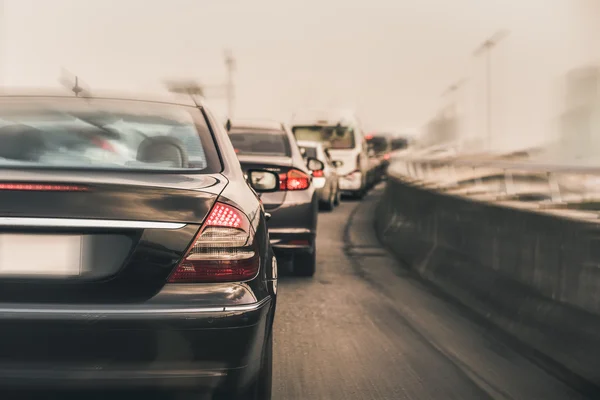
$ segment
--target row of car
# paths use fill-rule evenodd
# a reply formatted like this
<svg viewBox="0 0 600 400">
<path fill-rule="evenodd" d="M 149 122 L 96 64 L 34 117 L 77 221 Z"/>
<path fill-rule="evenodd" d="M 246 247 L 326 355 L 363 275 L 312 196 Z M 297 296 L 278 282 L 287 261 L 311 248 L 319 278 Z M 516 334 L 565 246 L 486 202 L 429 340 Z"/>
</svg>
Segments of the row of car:
<svg viewBox="0 0 600 400">
<path fill-rule="evenodd" d="M 361 197 L 369 184 L 367 140 L 353 124 L 313 122 L 290 127 L 277 123 L 234 122 L 225 127 L 202 101 L 192 96 L 172 98 L 140 98 L 94 94 L 66 95 L 54 93 L 15 93 L 0 96 L 0 350 L 0 391 L 25 389 L 151 389 L 191 395 L 210 393 L 213 399 L 270 399 L 272 383 L 273 327 L 276 305 L 279 258 L 293 257 L 295 271 L 301 275 L 313 275 L 315 267 L 319 179 L 334 169 L 340 178 L 319 197 L 327 208 L 338 202 L 340 192 Z"/>
<path fill-rule="evenodd" d="M 356 119 L 346 118 L 307 120 L 289 125 L 281 122 L 249 120 L 245 121 L 228 121 L 226 125 L 230 139 L 243 169 L 246 175 L 259 169 L 274 172 L 279 176 L 277 189 L 259 194 L 265 210 L 270 215 L 269 228 L 270 240 L 279 261 L 291 265 L 295 274 L 301 276 L 312 276 L 316 269 L 316 234 L 319 208 L 332 211 L 339 204 L 342 195 L 362 198 L 369 189 L 384 178 L 393 145 L 390 135 L 364 135 Z"/>
</svg>

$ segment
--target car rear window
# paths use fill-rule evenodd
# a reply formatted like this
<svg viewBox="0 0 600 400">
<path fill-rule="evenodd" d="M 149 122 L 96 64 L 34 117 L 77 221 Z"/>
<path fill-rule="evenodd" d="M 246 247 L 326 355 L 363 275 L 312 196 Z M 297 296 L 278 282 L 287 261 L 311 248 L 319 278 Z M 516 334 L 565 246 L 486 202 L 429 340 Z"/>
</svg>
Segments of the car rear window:
<svg viewBox="0 0 600 400">
<path fill-rule="evenodd" d="M 325 143 L 327 148 L 334 149 L 353 149 L 355 146 L 355 138 L 354 131 L 352 128 L 341 126 L 295 126 L 292 130 L 295 136 L 298 141 L 315 141 Z"/>
<path fill-rule="evenodd" d="M 212 136 L 202 113 L 197 108 L 158 103 L 122 100 L 107 100 L 75 98 L 54 99 L 0 100 L 0 167 L 17 167 L 83 169 L 115 169 L 153 171 L 170 171 L 191 170 L 208 173 L 221 171 L 221 166 Z"/>
<path fill-rule="evenodd" d="M 314 147 L 310 147 L 300 146 L 301 149 L 304 149 L 304 156 L 307 157 L 314 158 L 318 158 L 317 155 L 317 149 Z"/>
<path fill-rule="evenodd" d="M 283 131 L 271 130 L 239 129 L 232 129 L 230 132 L 230 139 L 237 154 L 242 155 L 254 155 L 291 156 L 291 152 L 287 135 Z"/>
</svg>

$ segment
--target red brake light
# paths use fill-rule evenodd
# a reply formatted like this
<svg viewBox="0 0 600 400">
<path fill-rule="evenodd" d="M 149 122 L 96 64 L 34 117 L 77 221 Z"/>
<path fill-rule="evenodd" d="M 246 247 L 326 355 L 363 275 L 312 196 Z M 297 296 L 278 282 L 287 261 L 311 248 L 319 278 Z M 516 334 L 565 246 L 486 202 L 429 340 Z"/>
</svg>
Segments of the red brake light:
<svg viewBox="0 0 600 400">
<path fill-rule="evenodd" d="M 391 154 L 387 153 L 384 155 L 384 159 L 387 160 L 389 160 L 391 156 L 389 155 Z"/>
<path fill-rule="evenodd" d="M 322 170 L 314 170 L 316 171 L 312 171 L 312 176 L 315 177 L 323 177 L 324 175 L 324 171 Z"/>
<path fill-rule="evenodd" d="M 286 174 L 280 174 L 280 190 L 304 190 L 308 188 L 310 184 L 310 177 L 302 171 L 294 169 L 290 169 Z"/>
<path fill-rule="evenodd" d="M 373 139 L 373 135 L 371 134 L 369 134 L 365 136 L 365 139 L 368 141 L 372 139 Z"/>
<path fill-rule="evenodd" d="M 0 190 L 28 191 L 59 191 L 63 192 L 74 191 L 87 191 L 89 188 L 80 186 L 70 185 L 42 184 L 20 183 L 0 183 Z"/>
<path fill-rule="evenodd" d="M 232 206 L 217 201 L 183 259 L 167 280 L 171 283 L 230 282 L 250 280 L 257 275 L 259 269 L 260 260 L 248 219 L 244 213 Z"/>
<path fill-rule="evenodd" d="M 115 152 L 116 152 L 115 149 L 109 142 L 99 138 L 93 138 L 92 141 L 94 144 L 103 149 L 108 151 Z"/>
</svg>

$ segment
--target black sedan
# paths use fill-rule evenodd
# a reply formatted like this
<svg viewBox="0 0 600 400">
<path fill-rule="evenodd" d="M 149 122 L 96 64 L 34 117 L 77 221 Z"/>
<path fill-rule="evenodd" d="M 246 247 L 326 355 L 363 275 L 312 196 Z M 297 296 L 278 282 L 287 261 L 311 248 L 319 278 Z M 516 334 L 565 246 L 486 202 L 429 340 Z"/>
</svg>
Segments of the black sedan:
<svg viewBox="0 0 600 400">
<path fill-rule="evenodd" d="M 271 399 L 272 329 L 276 303 L 277 263 L 267 234 L 266 215 L 255 192 L 278 190 L 279 176 L 263 169 L 250 171 L 246 180 L 226 132 L 206 107 L 191 101 L 140 100 L 49 96 L 0 96 L 0 367 L 0 390 L 45 389 L 148 389 L 190 394 L 210 393 L 216 399 Z"/>
<path fill-rule="evenodd" d="M 267 121 L 239 121 L 228 123 L 229 135 L 244 171 L 250 171 L 257 168 L 272 171 L 279 175 L 279 186 L 278 191 L 260 194 L 266 211 L 272 215 L 268 223 L 271 242 L 279 260 L 292 261 L 294 273 L 300 276 L 313 276 L 316 269 L 316 232 L 318 213 L 318 197 L 312 182 L 311 171 L 321 171 L 325 168 L 322 162 L 314 158 L 303 159 L 291 130 L 282 123 Z"/>
</svg>

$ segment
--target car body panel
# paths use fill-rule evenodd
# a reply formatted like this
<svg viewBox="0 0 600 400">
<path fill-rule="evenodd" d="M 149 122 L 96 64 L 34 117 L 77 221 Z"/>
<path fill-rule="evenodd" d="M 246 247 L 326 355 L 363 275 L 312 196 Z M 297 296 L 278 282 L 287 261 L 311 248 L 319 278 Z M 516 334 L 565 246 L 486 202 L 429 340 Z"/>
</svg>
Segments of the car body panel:
<svg viewBox="0 0 600 400">
<path fill-rule="evenodd" d="M 355 116 L 351 115 L 340 119 L 333 118 L 325 120 L 309 120 L 297 121 L 293 123 L 292 130 L 294 131 L 300 128 L 309 127 L 316 127 L 333 129 L 337 126 L 345 127 L 353 130 L 354 142 L 354 147 L 346 149 L 338 149 L 329 147 L 328 150 L 332 159 L 342 161 L 343 165 L 338 170 L 340 189 L 344 192 L 351 194 L 360 193 L 366 190 L 369 165 L 366 141 L 359 120 Z M 298 140 L 306 140 L 303 138 L 297 137 Z"/>
<path fill-rule="evenodd" d="M 278 256 L 287 257 L 297 251 L 312 252 L 314 248 L 318 213 L 318 198 L 314 187 L 312 183 L 307 190 L 285 191 L 278 191 L 260 194 L 259 197 L 266 211 L 271 214 L 268 224 L 271 243 Z M 281 133 L 287 137 L 290 153 L 289 157 L 284 157 L 277 155 L 267 155 L 237 154 L 244 172 L 255 168 L 265 169 L 280 174 L 284 174 L 292 168 L 301 171 L 310 177 L 311 175 L 297 145 L 294 137 L 289 128 L 284 124 L 278 124 Z M 236 132 L 243 132 L 254 129 L 261 130 L 261 122 L 255 122 L 246 126 L 243 122 L 237 123 L 233 120 L 231 131 Z M 265 129 L 272 129 L 274 125 L 264 122 Z"/>
<path fill-rule="evenodd" d="M 313 183 L 317 191 L 317 194 L 321 203 L 328 203 L 332 198 L 336 198 L 339 188 L 339 179 L 337 169 L 333 164 L 333 160 L 320 142 L 302 141 L 298 141 L 299 147 L 305 149 L 312 149 L 310 156 L 314 156 L 326 166 L 323 170 L 323 177 L 313 177 Z"/>
<path fill-rule="evenodd" d="M 260 371 L 264 347 L 271 333 L 275 313 L 277 266 L 266 223 L 265 211 L 254 190 L 249 187 L 227 134 L 207 108 L 199 106 L 196 111 L 205 117 L 223 169 L 217 173 L 203 173 L 87 170 L 72 169 L 0 168 L 0 234 L 81 235 L 92 238 L 92 274 L 72 277 L 12 276 L 0 275 L 0 386 L 75 388 L 81 386 L 96 388 L 133 386 L 181 389 L 191 388 L 243 390 Z M 248 217 L 260 264 L 257 276 L 242 282 L 167 284 L 169 276 L 183 258 L 216 201 L 235 207 Z M 27 257 L 37 257 L 44 263 L 44 254 L 37 254 L 34 241 Z M 54 190 L 69 184 L 79 190 Z M 22 189 L 32 184 L 41 185 L 44 189 Z"/>
</svg>

